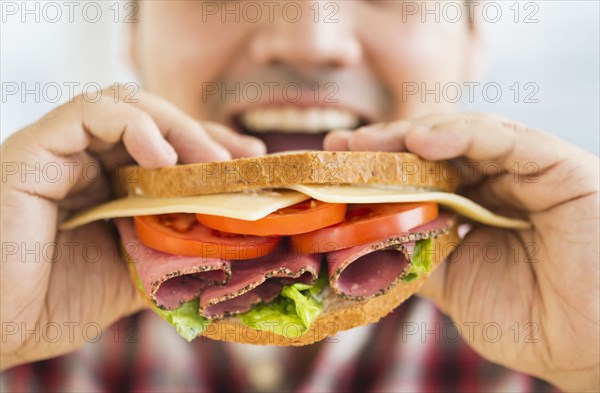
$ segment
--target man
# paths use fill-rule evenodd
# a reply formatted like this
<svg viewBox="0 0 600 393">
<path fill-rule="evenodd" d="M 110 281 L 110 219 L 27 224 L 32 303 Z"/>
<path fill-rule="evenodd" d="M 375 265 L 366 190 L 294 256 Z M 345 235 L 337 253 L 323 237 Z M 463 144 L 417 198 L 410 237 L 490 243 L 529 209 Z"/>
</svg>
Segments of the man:
<svg viewBox="0 0 600 393">
<path fill-rule="evenodd" d="M 401 1 L 279 2 L 271 16 L 264 8 L 262 18 L 222 18 L 220 11 L 229 4 L 200 2 L 141 2 L 138 21 L 132 28 L 131 57 L 148 94 L 109 90 L 97 103 L 78 97 L 12 136 L 2 146 L 2 160 L 36 168 L 50 163 L 69 164 L 74 174 L 51 181 L 45 177 L 2 176 L 2 241 L 31 248 L 38 244 L 79 245 L 95 242 L 102 257 L 85 254 L 73 261 L 66 252 L 50 254 L 51 263 L 22 263 L 20 254 L 7 254 L 1 266 L 2 325 L 20 330 L 18 334 L 3 334 L 2 369 L 18 366 L 3 375 L 4 389 L 95 390 L 472 390 L 548 390 L 551 386 L 516 372 L 532 375 L 566 391 L 599 390 L 598 159 L 544 132 L 489 115 L 459 113 L 451 101 L 421 100 L 420 94 L 406 95 L 407 83 L 431 85 L 469 80 L 477 69 L 480 41 L 477 21 L 420 23 L 420 15 L 409 16 Z M 345 333 L 334 340 L 304 348 L 264 349 L 199 340 L 192 344 L 176 341 L 155 316 L 144 312 L 110 327 L 114 322 L 143 308 L 122 263 L 113 263 L 118 249 L 114 228 L 108 222 L 98 222 L 70 232 L 57 232 L 56 222 L 71 213 L 109 198 L 108 178 L 85 175 L 83 168 L 108 167 L 131 161 L 149 167 L 259 155 L 276 150 L 303 149 L 410 151 L 431 160 L 466 157 L 474 174 L 465 185 L 469 197 L 497 211 L 527 213 L 535 229 L 517 232 L 477 226 L 467 234 L 454 259 L 433 276 L 421 293 L 454 321 L 453 329 L 462 326 L 460 343 L 448 338 L 407 339 L 407 327 L 431 330 L 440 322 L 449 325 L 422 300 L 411 300 L 377 325 Z M 482 252 L 492 243 L 501 255 L 496 264 L 483 261 Z M 97 341 L 89 326 L 105 331 L 100 342 L 84 345 L 84 341 Z M 515 252 L 533 256 L 528 263 L 511 259 Z M 48 327 L 63 327 L 60 339 L 48 331 Z M 497 173 L 482 173 L 480 169 L 491 162 Z M 492 338 L 485 326 L 494 326 L 501 334 Z M 76 351 L 62 358 L 19 366 Z M 510 371 L 483 361 L 472 350 L 487 360 L 516 371 Z M 310 130 L 332 130 L 325 137 Z"/>
</svg>

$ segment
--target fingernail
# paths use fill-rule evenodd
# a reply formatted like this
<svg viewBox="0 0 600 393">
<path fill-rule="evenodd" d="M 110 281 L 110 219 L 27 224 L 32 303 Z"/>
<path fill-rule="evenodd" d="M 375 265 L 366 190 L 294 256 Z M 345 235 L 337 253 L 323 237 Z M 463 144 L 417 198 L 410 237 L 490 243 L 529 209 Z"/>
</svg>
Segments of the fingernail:
<svg viewBox="0 0 600 393">
<path fill-rule="evenodd" d="M 177 163 L 178 156 L 176 151 L 175 150 L 169 143 L 165 142 L 163 144 L 163 152 L 164 152 L 167 159 L 174 164 Z"/>
<path fill-rule="evenodd" d="M 370 132 L 377 131 L 385 128 L 382 124 L 378 123 L 374 124 L 372 124 L 360 127 L 355 130 L 355 131 Z"/>
<path fill-rule="evenodd" d="M 232 157 L 231 153 L 224 147 L 220 145 L 215 143 L 213 149 L 213 150 L 215 157 L 214 161 L 226 161 L 231 159 Z"/>
<path fill-rule="evenodd" d="M 323 145 L 322 146 L 324 150 L 347 150 L 347 142 L 350 138 L 353 132 L 349 130 L 336 130 L 327 133 L 323 141 Z"/>
<path fill-rule="evenodd" d="M 412 127 L 412 130 L 416 132 L 427 132 L 431 130 L 431 127 L 426 125 L 416 125 Z"/>
<path fill-rule="evenodd" d="M 393 133 L 404 132 L 411 129 L 413 127 L 411 123 L 409 121 L 405 120 L 398 120 L 400 121 L 396 121 L 388 123 L 384 123 L 382 127 L 381 127 L 383 131 L 387 131 Z"/>
<path fill-rule="evenodd" d="M 251 137 L 245 137 L 244 140 L 245 147 L 249 153 L 249 156 L 260 156 L 266 154 L 267 150 L 266 146 L 263 141 L 259 139 Z"/>
</svg>

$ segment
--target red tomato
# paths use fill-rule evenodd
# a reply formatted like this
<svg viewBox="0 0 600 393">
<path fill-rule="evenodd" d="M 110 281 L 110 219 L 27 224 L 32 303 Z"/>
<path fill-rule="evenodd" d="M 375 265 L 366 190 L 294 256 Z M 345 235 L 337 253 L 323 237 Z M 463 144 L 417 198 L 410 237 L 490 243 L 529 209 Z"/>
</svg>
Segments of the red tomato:
<svg viewBox="0 0 600 393">
<path fill-rule="evenodd" d="M 143 216 L 134 217 L 136 234 L 141 242 L 150 248 L 170 254 L 179 255 L 238 260 L 256 258 L 268 254 L 277 246 L 281 239 L 280 237 L 261 237 L 240 235 L 220 232 L 209 228 L 197 222 L 193 214 L 178 213 L 174 214 Z"/>
<path fill-rule="evenodd" d="M 311 232 L 292 236 L 291 241 L 295 249 L 303 253 L 314 253 L 329 252 L 392 237 L 406 232 L 413 228 L 433 220 L 438 216 L 438 205 L 434 203 L 384 203 L 382 204 L 367 204 L 353 205 L 348 208 L 345 221 L 339 224 L 324 228 Z"/>
<path fill-rule="evenodd" d="M 261 219 L 255 221 L 251 221 L 212 215 L 196 214 L 197 220 L 205 226 L 221 231 L 233 233 L 262 236 L 285 235 L 291 235 L 305 233 L 342 222 L 345 218 L 346 210 L 346 204 L 334 204 L 313 200 L 309 200 L 284 208 L 278 210 Z"/>
</svg>

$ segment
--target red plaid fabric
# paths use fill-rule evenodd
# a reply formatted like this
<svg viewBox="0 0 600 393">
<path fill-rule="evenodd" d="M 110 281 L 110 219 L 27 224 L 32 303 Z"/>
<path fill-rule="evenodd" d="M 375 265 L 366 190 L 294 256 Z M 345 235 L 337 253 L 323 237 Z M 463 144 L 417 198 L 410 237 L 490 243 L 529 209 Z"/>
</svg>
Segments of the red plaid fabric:
<svg viewBox="0 0 600 393">
<path fill-rule="evenodd" d="M 179 337 L 172 327 L 150 312 L 143 312 L 121 321 L 106 331 L 97 342 L 88 344 L 77 352 L 58 358 L 15 367 L 0 375 L 0 389 L 6 392 L 40 391 L 49 392 L 169 392 L 205 391 L 210 392 L 249 392 L 272 391 L 323 392 L 345 391 L 363 392 L 556 392 L 555 388 L 539 380 L 485 361 L 468 347 L 464 333 L 459 332 L 453 323 L 438 312 L 429 302 L 413 297 L 379 323 L 347 331 L 316 345 L 298 348 L 259 347 L 218 342 L 202 338 L 189 343 Z"/>
</svg>

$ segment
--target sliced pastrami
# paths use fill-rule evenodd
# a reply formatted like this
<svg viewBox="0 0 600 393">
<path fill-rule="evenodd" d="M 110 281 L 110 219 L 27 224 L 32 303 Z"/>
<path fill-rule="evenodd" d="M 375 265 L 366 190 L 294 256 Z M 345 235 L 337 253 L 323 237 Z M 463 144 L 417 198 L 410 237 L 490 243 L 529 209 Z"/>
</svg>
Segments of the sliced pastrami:
<svg viewBox="0 0 600 393">
<path fill-rule="evenodd" d="M 263 301 L 267 303 L 275 299 L 281 291 L 282 285 L 277 278 L 271 278 L 254 288 L 238 296 L 225 300 L 219 302 L 211 306 L 207 306 L 207 312 L 216 316 L 230 315 L 242 313 L 250 310 L 252 306 Z M 211 318 L 215 318 L 213 315 Z"/>
<path fill-rule="evenodd" d="M 121 237 L 123 246 L 129 257 L 130 261 L 134 264 L 145 291 L 156 306 L 165 309 L 174 309 L 189 301 L 198 297 L 203 290 L 213 284 L 223 285 L 227 282 L 231 274 L 231 262 L 213 258 L 194 257 L 173 255 L 154 250 L 141 243 L 137 238 L 132 220 L 128 218 L 114 219 Z"/>
<path fill-rule="evenodd" d="M 329 255 L 328 260 L 334 262 L 336 258 L 347 262 L 346 267 L 337 275 L 336 292 L 347 298 L 351 298 L 356 300 L 385 293 L 394 284 L 398 277 L 403 276 L 410 268 L 410 258 L 402 247 L 402 243 L 394 244 L 383 244 L 379 242 L 369 244 L 340 251 L 352 251 L 345 257 L 338 255 Z"/>
<path fill-rule="evenodd" d="M 289 285 L 295 282 L 311 283 L 318 278 L 320 270 L 320 255 L 297 254 L 280 248 L 273 253 L 257 259 L 242 261 L 231 261 L 231 280 L 225 286 L 212 286 L 205 289 L 200 296 L 200 312 L 203 316 L 212 319 L 244 312 L 249 310 L 253 305 L 263 301 L 268 302 L 274 299 L 281 290 L 282 285 Z"/>
<path fill-rule="evenodd" d="M 391 238 L 365 244 L 329 253 L 326 257 L 331 288 L 339 295 L 350 300 L 359 300 L 382 295 L 394 286 L 410 271 L 414 241 L 436 237 L 448 231 L 452 224 L 453 216 L 446 214 L 441 214 L 437 219 Z"/>
</svg>

